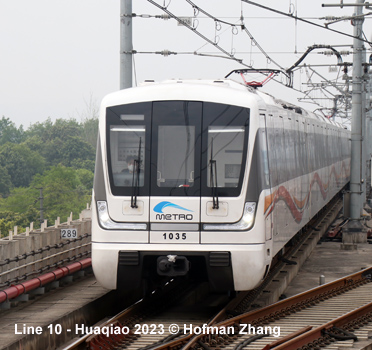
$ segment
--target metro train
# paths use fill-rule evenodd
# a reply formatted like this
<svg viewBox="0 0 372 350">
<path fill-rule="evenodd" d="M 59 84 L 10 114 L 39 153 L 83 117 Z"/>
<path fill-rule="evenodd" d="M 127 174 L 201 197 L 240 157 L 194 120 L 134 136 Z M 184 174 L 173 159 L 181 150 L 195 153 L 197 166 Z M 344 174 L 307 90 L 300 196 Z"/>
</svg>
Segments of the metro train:
<svg viewBox="0 0 372 350">
<path fill-rule="evenodd" d="M 138 87 L 126 89 L 110 94 L 103 99 L 100 112 L 99 131 L 92 203 L 92 266 L 97 279 L 105 288 L 128 290 L 139 288 L 150 288 L 160 281 L 180 276 L 191 276 L 208 281 L 212 291 L 240 291 L 254 289 L 268 272 L 273 259 L 294 236 L 338 193 L 348 184 L 350 175 L 350 132 L 333 121 L 277 99 L 256 89 L 224 78 L 216 81 L 192 80 L 173 80 L 160 83 L 148 82 Z"/>
</svg>

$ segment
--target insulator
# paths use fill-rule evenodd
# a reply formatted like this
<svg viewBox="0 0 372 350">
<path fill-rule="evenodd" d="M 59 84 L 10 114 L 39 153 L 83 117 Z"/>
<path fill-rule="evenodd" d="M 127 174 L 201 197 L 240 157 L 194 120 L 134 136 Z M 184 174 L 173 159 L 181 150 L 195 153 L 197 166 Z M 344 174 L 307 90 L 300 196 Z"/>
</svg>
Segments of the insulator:
<svg viewBox="0 0 372 350">
<path fill-rule="evenodd" d="M 160 52 L 160 54 L 166 57 L 167 57 L 172 54 L 174 54 L 174 53 L 168 50 L 164 50 Z"/>
<path fill-rule="evenodd" d="M 158 17 L 164 20 L 167 20 L 171 18 L 171 16 L 167 14 L 163 14 Z"/>
<path fill-rule="evenodd" d="M 327 50 L 323 52 L 324 55 L 331 56 L 335 54 L 334 52 L 330 50 Z"/>
</svg>

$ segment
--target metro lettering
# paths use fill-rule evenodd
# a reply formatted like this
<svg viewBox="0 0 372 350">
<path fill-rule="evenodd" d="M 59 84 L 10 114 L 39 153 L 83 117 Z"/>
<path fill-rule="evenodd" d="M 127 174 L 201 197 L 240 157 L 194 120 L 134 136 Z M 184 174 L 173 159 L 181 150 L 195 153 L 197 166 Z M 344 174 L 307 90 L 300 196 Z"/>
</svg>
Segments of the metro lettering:
<svg viewBox="0 0 372 350">
<path fill-rule="evenodd" d="M 193 215 L 191 214 L 156 214 L 156 220 L 178 220 L 189 221 L 193 220 Z"/>
</svg>

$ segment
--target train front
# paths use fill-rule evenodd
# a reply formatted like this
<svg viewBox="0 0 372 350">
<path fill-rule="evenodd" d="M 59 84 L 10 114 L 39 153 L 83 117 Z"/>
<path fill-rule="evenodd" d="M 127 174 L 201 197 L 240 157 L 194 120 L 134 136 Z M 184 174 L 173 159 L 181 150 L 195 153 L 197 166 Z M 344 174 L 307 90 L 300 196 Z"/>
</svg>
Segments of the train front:
<svg viewBox="0 0 372 350">
<path fill-rule="evenodd" d="M 92 256 L 94 273 L 101 284 L 110 289 L 135 289 L 143 285 L 154 285 L 162 279 L 188 275 L 209 281 L 211 288 L 218 291 L 233 290 L 248 290 L 254 288 L 262 278 L 270 263 L 271 258 L 265 237 L 265 224 L 263 203 L 257 190 L 256 165 L 251 160 L 256 158 L 259 117 L 256 98 L 247 94 L 246 88 L 226 82 L 197 83 L 176 82 L 159 84 L 124 90 L 107 97 L 102 101 L 92 206 Z M 256 182 L 249 187 L 249 181 Z"/>
</svg>

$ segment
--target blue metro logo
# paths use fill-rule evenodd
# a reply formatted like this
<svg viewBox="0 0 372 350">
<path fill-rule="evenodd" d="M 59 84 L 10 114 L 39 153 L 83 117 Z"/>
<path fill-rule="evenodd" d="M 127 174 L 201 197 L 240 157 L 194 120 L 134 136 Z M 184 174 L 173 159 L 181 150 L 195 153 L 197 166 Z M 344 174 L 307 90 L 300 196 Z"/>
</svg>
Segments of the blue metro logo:
<svg viewBox="0 0 372 350">
<path fill-rule="evenodd" d="M 193 211 L 182 207 L 173 203 L 166 201 L 164 201 L 159 203 L 153 208 L 154 212 L 159 213 L 163 213 L 163 209 L 167 207 L 178 209 L 190 212 L 194 212 Z"/>
</svg>

